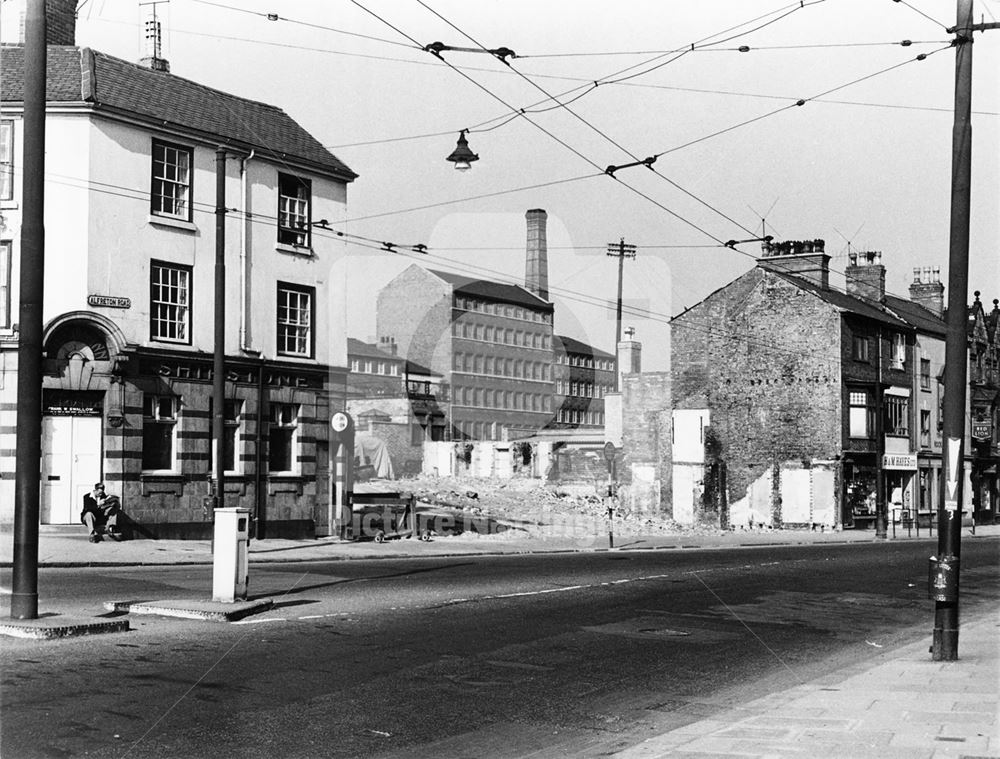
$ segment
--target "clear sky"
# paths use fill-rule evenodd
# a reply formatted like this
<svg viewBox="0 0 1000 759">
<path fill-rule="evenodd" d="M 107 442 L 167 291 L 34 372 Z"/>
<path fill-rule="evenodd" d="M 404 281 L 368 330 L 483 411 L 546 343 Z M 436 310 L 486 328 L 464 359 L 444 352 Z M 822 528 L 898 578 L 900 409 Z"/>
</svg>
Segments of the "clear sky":
<svg viewBox="0 0 1000 759">
<path fill-rule="evenodd" d="M 370 0 L 232 1 L 172 0 L 157 5 L 172 73 L 283 108 L 361 176 L 350 186 L 347 231 L 396 244 L 427 244 L 430 253 L 417 258 L 351 247 L 351 337 L 374 336 L 374 292 L 411 262 L 515 282 L 524 278 L 525 210 L 542 207 L 549 213 L 550 285 L 557 307 L 556 329 L 610 351 L 613 344 L 617 263 L 605 255 L 606 245 L 622 238 L 638 247 L 636 260 L 625 261 L 625 323 L 644 344 L 644 369 L 664 369 L 668 318 L 752 267 L 757 243 L 727 249 L 721 243 L 758 236 L 762 228 L 779 239 L 826 239 L 834 286 L 843 287 L 848 250 L 882 250 L 889 291 L 905 296 L 915 266 L 939 266 L 947 277 L 954 55 L 946 28 L 955 23 L 955 1 L 824 0 L 799 4 L 776 0 Z M 1000 295 L 1000 54 L 1000 30 L 975 35 L 970 291 L 980 289 L 987 304 Z M 78 42 L 133 61 L 142 55 L 140 24 L 148 10 L 134 0 L 83 0 L 79 13 Z M 453 47 L 511 48 L 517 55 L 505 64 L 486 53 L 444 51 L 448 66 L 420 48 L 437 40 Z M 480 159 L 469 172 L 457 172 L 446 161 L 462 128 Z M 976 20 L 1000 20 L 1000 0 L 976 0 Z M 656 155 L 655 171 L 640 165 L 607 177 L 603 169 Z"/>
</svg>

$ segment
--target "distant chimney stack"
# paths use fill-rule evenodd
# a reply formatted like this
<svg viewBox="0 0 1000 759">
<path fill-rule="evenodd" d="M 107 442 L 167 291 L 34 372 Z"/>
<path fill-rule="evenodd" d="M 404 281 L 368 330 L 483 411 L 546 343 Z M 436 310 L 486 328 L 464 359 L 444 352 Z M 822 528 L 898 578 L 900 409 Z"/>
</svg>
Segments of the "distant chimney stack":
<svg viewBox="0 0 1000 759">
<path fill-rule="evenodd" d="M 820 239 L 801 241 L 784 241 L 773 243 L 766 240 L 762 246 L 762 258 L 758 260 L 758 266 L 767 270 L 795 276 L 808 281 L 825 290 L 829 288 L 829 266 L 830 256 L 825 253 L 825 241 Z"/>
<path fill-rule="evenodd" d="M 547 213 L 541 209 L 531 209 L 526 212 L 527 231 L 525 281 L 525 288 L 545 301 L 549 301 L 547 260 L 547 242 L 546 229 Z"/>
<path fill-rule="evenodd" d="M 940 317 L 944 315 L 944 285 L 940 280 L 940 267 L 928 267 L 918 268 L 914 267 L 914 279 L 909 287 L 910 299 Z"/>
<path fill-rule="evenodd" d="M 859 254 L 855 252 L 849 253 L 850 264 L 845 268 L 846 286 L 847 293 L 861 299 L 881 304 L 885 303 L 885 267 L 881 264 L 881 251 L 870 251 Z"/>
<path fill-rule="evenodd" d="M 621 378 L 627 374 L 634 374 L 642 372 L 641 363 L 642 344 L 634 339 L 635 330 L 629 327 L 626 331 L 626 338 L 617 344 L 617 372 L 619 376 L 619 389 L 622 385 Z"/>
</svg>

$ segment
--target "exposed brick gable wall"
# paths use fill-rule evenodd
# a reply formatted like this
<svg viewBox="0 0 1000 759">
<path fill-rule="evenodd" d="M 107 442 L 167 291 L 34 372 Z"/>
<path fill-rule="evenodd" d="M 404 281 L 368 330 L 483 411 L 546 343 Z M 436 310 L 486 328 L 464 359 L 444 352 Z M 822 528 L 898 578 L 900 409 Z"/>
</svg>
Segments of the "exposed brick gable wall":
<svg viewBox="0 0 1000 759">
<path fill-rule="evenodd" d="M 712 428 L 721 446 L 720 457 L 726 464 L 730 502 L 744 496 L 748 485 L 766 467 L 782 461 L 822 459 L 831 460 L 841 451 L 841 357 L 843 348 L 840 312 L 828 303 L 783 278 L 756 268 L 672 321 L 674 394 L 680 405 L 687 398 L 704 398 L 712 413 Z"/>
</svg>

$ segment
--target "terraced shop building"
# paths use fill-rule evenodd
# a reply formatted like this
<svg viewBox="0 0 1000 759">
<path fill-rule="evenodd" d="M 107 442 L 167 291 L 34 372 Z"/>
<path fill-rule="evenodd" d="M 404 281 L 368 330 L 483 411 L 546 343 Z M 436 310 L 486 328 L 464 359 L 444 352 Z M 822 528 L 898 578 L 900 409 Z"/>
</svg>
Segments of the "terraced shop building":
<svg viewBox="0 0 1000 759">
<path fill-rule="evenodd" d="M 312 221 L 326 218 L 333 226 L 345 218 L 347 185 L 357 176 L 280 108 L 222 92 L 170 74 L 164 60 L 139 65 L 72 44 L 73 2 L 63 0 L 49 5 L 49 27 L 57 36 L 48 50 L 45 213 L 46 251 L 41 521 L 45 524 L 77 524 L 83 494 L 99 479 L 120 497 L 138 532 L 152 536 L 204 538 L 210 534 L 212 518 L 206 501 L 214 465 L 226 469 L 225 505 L 252 508 L 264 536 L 299 536 L 325 532 L 330 413 L 343 407 L 347 367 L 343 317 L 327 304 L 338 301 L 336 272 L 346 252 L 333 233 L 314 228 Z M 16 436 L 17 319 L 20 240 L 24 47 L 4 45 L 0 134 L 4 167 L 0 210 L 3 214 L 0 329 L 0 521 L 12 522 Z M 226 456 L 215 463 L 211 433 L 217 146 L 225 145 L 226 379 Z"/>
</svg>

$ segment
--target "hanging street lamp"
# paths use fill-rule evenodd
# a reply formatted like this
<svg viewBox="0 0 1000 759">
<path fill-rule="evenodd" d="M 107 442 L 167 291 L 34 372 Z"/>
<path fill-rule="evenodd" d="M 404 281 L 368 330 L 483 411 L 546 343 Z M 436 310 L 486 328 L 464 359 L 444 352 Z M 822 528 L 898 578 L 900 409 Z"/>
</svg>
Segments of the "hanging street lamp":
<svg viewBox="0 0 1000 759">
<path fill-rule="evenodd" d="M 478 155 L 472 152 L 469 147 L 465 135 L 468 130 L 464 129 L 460 131 L 456 147 L 446 160 L 450 162 L 454 163 L 455 169 L 461 171 L 466 171 L 471 168 L 471 163 L 480 159 Z"/>
</svg>

